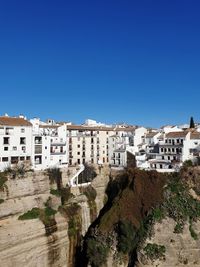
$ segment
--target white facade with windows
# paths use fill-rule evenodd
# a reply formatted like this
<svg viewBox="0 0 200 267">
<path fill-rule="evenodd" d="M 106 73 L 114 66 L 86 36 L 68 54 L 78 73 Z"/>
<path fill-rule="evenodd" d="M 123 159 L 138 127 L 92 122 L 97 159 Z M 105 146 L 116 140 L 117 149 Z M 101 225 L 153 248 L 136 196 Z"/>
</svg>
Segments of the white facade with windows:
<svg viewBox="0 0 200 267">
<path fill-rule="evenodd" d="M 17 163 L 25 162 L 30 164 L 32 151 L 32 124 L 23 117 L 14 117 L 2 116 L 0 119 L 0 170 L 2 171 L 6 168 Z"/>
<path fill-rule="evenodd" d="M 33 149 L 32 154 L 32 163 L 34 169 L 43 169 L 55 167 L 68 167 L 68 153 L 66 125 L 55 124 L 54 122 L 49 120 L 48 123 L 41 122 L 39 119 L 36 118 L 31 120 L 31 122 L 33 125 L 33 132 L 32 145 Z"/>
</svg>

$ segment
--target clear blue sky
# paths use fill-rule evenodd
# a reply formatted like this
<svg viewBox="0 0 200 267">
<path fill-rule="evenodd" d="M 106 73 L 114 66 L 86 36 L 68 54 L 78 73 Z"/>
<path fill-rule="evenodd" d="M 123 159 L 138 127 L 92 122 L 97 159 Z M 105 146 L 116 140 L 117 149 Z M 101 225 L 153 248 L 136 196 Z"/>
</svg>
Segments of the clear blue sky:
<svg viewBox="0 0 200 267">
<path fill-rule="evenodd" d="M 0 111 L 1 115 L 6 112 L 11 115 L 22 113 L 29 117 L 38 116 L 43 119 L 50 117 L 60 120 L 68 120 L 79 123 L 88 118 L 93 118 L 99 121 L 112 122 L 125 121 L 129 123 L 151 126 L 157 126 L 168 123 L 180 123 L 187 122 L 192 114 L 196 121 L 200 121 L 200 1 L 187 0 L 129 0 L 93 0 L 89 1 L 47 0 L 0 0 L 0 96 L 1 100 Z"/>
</svg>

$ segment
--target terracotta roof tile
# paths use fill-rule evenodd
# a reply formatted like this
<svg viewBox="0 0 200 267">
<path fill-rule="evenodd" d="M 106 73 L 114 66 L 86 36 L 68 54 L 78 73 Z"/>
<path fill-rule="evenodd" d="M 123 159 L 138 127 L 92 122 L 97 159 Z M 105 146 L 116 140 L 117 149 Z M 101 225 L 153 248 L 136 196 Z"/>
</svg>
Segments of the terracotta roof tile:
<svg viewBox="0 0 200 267">
<path fill-rule="evenodd" d="M 181 131 L 179 132 L 170 132 L 166 134 L 166 138 L 180 138 L 187 137 L 185 136 L 189 133 L 186 131 Z"/>
<path fill-rule="evenodd" d="M 0 125 L 5 126 L 32 126 L 32 125 L 29 121 L 24 119 L 25 118 L 11 117 L 4 116 L 0 117 Z"/>
</svg>

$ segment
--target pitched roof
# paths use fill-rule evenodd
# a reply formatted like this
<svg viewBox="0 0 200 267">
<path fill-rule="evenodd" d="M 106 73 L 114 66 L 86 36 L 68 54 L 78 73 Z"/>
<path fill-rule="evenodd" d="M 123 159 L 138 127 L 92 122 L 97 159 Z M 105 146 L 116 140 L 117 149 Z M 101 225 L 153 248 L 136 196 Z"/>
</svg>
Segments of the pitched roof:
<svg viewBox="0 0 200 267">
<path fill-rule="evenodd" d="M 114 129 L 114 128 L 102 126 L 91 126 L 75 125 L 67 125 L 67 130 L 79 130 L 94 131 L 113 131 Z"/>
<path fill-rule="evenodd" d="M 192 132 L 190 138 L 191 139 L 200 139 L 200 132 Z"/>
<path fill-rule="evenodd" d="M 170 132 L 166 134 L 166 138 L 182 138 L 187 137 L 185 136 L 189 133 L 186 131 L 181 131 L 179 132 Z"/>
<path fill-rule="evenodd" d="M 5 126 L 32 126 L 32 125 L 29 121 L 24 119 L 25 118 L 15 117 L 11 117 L 3 116 L 1 117 L 0 118 L 0 125 Z"/>
<path fill-rule="evenodd" d="M 158 134 L 158 132 L 150 132 L 146 134 L 146 138 L 151 138 Z"/>
</svg>

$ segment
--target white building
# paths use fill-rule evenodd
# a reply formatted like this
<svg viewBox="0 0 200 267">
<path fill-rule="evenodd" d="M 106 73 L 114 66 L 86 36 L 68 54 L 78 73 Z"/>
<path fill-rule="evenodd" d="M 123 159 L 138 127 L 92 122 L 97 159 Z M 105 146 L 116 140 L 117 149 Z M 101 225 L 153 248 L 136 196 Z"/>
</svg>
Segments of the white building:
<svg viewBox="0 0 200 267">
<path fill-rule="evenodd" d="M 7 167 L 14 164 L 22 162 L 31 163 L 32 145 L 32 124 L 23 117 L 24 116 L 16 117 L 2 116 L 0 119 L 0 170 L 3 171 Z"/>
<path fill-rule="evenodd" d="M 33 133 L 32 144 L 33 148 L 32 153 L 32 163 L 34 169 L 44 169 L 54 167 L 68 167 L 68 156 L 67 133 L 67 128 L 65 124 L 59 125 L 61 124 L 57 124 L 52 120 L 50 120 L 46 123 L 39 121 L 41 120 L 36 118 L 31 120 L 33 127 Z"/>
<path fill-rule="evenodd" d="M 133 148 L 133 138 L 135 130 L 135 127 L 118 127 L 113 130 L 115 130 L 115 134 L 109 137 L 109 161 L 111 165 L 112 166 L 119 167 L 123 167 L 127 166 L 127 149 Z"/>
</svg>

